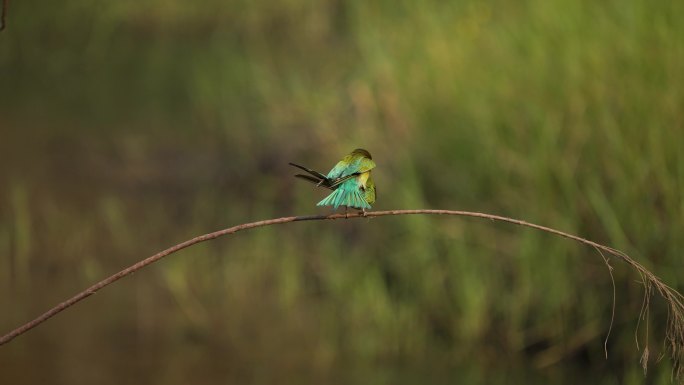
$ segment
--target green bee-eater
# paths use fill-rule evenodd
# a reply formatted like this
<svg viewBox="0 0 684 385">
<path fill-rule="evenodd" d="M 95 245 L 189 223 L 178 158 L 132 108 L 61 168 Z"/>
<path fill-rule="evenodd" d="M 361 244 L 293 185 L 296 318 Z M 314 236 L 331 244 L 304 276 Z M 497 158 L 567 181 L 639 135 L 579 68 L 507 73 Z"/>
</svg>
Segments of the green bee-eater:
<svg viewBox="0 0 684 385">
<path fill-rule="evenodd" d="M 370 204 L 374 203 L 376 198 L 376 188 L 371 176 L 371 170 L 376 166 L 369 152 L 363 149 L 355 149 L 334 166 L 330 172 L 326 175 L 293 163 L 289 164 L 305 171 L 311 175 L 296 174 L 296 177 L 306 180 L 320 186 L 334 191 L 316 205 L 320 206 L 332 206 L 336 209 L 340 206 L 356 208 L 364 211 L 371 208 Z"/>
</svg>

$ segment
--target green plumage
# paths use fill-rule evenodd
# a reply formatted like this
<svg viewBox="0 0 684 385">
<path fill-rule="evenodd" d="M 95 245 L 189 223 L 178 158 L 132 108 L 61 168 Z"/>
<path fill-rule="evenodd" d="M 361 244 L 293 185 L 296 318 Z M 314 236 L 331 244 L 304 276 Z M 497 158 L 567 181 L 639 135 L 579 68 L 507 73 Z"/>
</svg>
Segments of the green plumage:
<svg viewBox="0 0 684 385">
<path fill-rule="evenodd" d="M 365 188 L 364 195 L 365 201 L 369 204 L 374 204 L 376 200 L 376 187 L 374 182 L 371 176 L 369 176 L 366 182 L 366 186 Z"/>
<path fill-rule="evenodd" d="M 362 209 L 370 209 L 371 207 L 366 201 L 364 196 L 355 179 L 350 179 L 343 183 L 329 195 L 318 203 L 317 206 L 333 206 L 335 210 L 340 206 L 344 206 Z"/>
<path fill-rule="evenodd" d="M 331 169 L 327 176 L 328 179 L 334 179 L 356 174 L 361 174 L 367 172 L 376 167 L 376 166 L 369 152 L 363 149 L 356 149 L 346 156 Z"/>
<path fill-rule="evenodd" d="M 375 184 L 371 178 L 371 170 L 376 166 L 369 152 L 363 149 L 356 149 L 346 156 L 333 167 L 327 175 L 318 172 L 293 163 L 291 165 L 305 171 L 311 175 L 299 174 L 295 176 L 320 186 L 334 191 L 316 205 L 320 206 L 331 206 L 335 209 L 341 206 L 356 208 L 362 210 L 370 209 L 376 198 Z"/>
</svg>

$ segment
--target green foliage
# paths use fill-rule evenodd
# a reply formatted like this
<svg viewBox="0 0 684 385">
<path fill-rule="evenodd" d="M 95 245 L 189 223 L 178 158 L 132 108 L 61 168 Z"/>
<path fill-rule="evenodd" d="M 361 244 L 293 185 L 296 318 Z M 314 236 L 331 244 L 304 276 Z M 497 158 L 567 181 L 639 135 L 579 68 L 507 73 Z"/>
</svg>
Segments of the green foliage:
<svg viewBox="0 0 684 385">
<path fill-rule="evenodd" d="M 624 250 L 681 291 L 684 287 L 682 255 L 684 223 L 684 27 L 682 2 L 533 0 L 514 2 L 368 1 L 113 1 L 68 0 L 61 2 L 12 1 L 6 30 L 0 34 L 0 186 L 0 307 L 13 310 L 0 323 L 5 331 L 103 276 L 190 236 L 256 219 L 311 213 L 325 193 L 292 178 L 288 160 L 325 170 L 356 146 L 369 149 L 378 166 L 373 172 L 379 195 L 374 209 L 405 208 L 465 209 L 505 215 L 555 227 Z M 66 383 L 121 383 L 109 376 L 123 366 L 164 383 L 184 383 L 199 369 L 207 379 L 258 383 L 343 381 L 381 383 L 447 382 L 440 378 L 460 378 L 467 382 L 578 383 L 564 375 L 577 370 L 586 381 L 606 384 L 643 382 L 633 335 L 643 294 L 635 276 L 615 260 L 616 319 L 605 360 L 602 343 L 611 317 L 612 289 L 606 268 L 596 251 L 525 229 L 453 218 L 395 217 L 259 229 L 188 250 L 122 282 L 0 351 L 0 361 L 17 363 L 0 378 L 13 378 L 27 362 L 49 363 L 57 354 L 62 361 L 30 376 L 37 382 L 50 372 Z M 637 330 L 641 347 L 648 332 L 652 358 L 660 354 L 666 310 L 655 300 L 648 327 Z M 89 360 L 83 353 L 101 349 L 108 346 L 102 361 L 75 376 L 62 369 Z M 669 362 L 652 365 L 649 380 L 668 383 Z M 142 364 L 132 364 L 131 351 L 140 356 Z"/>
</svg>

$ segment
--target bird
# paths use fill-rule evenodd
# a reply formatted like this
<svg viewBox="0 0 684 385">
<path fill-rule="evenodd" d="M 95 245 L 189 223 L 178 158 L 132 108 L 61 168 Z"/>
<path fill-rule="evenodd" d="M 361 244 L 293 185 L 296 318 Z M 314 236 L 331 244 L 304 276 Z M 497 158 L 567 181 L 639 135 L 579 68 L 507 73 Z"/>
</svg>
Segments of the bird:
<svg viewBox="0 0 684 385">
<path fill-rule="evenodd" d="M 334 210 L 341 206 L 349 207 L 361 210 L 365 213 L 366 209 L 371 209 L 371 204 L 375 204 L 376 196 L 376 187 L 371 175 L 371 170 L 376 167 L 371 155 L 366 149 L 357 148 L 347 155 L 333 167 L 327 175 L 300 165 L 290 162 L 289 164 L 304 171 L 309 174 L 296 174 L 295 177 L 302 179 L 333 191 L 316 205 L 318 206 L 333 206 Z"/>
</svg>

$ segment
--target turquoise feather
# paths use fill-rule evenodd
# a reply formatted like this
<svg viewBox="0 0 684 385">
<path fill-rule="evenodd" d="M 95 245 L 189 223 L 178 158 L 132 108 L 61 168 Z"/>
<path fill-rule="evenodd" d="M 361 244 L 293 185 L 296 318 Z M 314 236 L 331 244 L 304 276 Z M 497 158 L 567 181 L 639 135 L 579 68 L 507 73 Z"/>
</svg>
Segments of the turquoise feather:
<svg viewBox="0 0 684 385">
<path fill-rule="evenodd" d="M 350 179 L 341 184 L 341 185 L 329 195 L 318 203 L 317 206 L 333 206 L 335 210 L 340 206 L 345 206 L 360 209 L 370 209 L 371 207 L 365 200 L 357 183 L 356 179 Z"/>
</svg>

